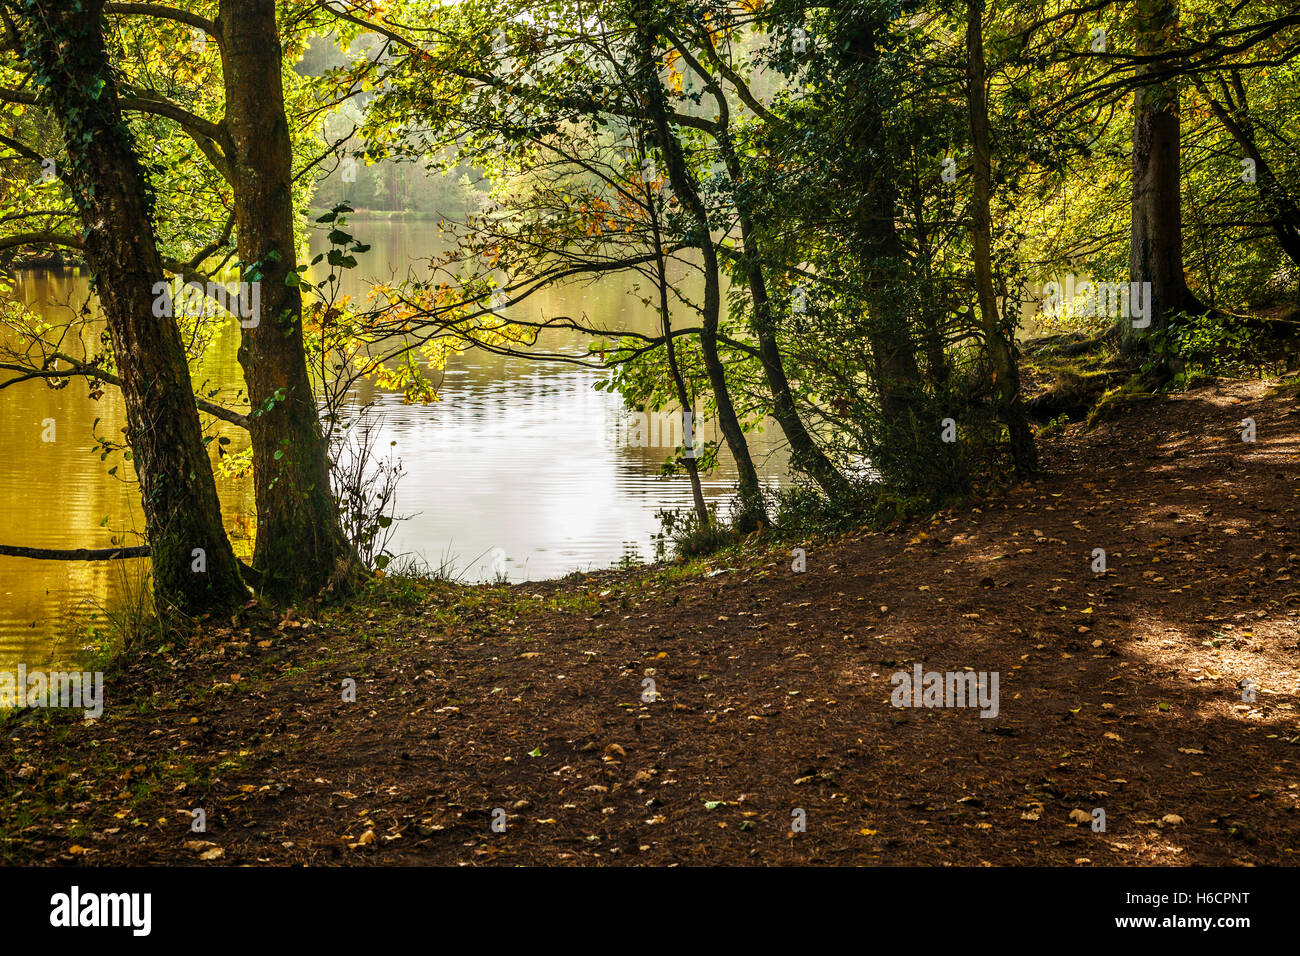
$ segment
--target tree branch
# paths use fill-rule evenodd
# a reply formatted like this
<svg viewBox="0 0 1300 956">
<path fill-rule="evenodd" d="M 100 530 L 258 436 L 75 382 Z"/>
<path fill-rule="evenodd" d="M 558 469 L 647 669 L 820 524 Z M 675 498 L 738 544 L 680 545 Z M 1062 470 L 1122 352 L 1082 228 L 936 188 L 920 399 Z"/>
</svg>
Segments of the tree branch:
<svg viewBox="0 0 1300 956">
<path fill-rule="evenodd" d="M 150 556 L 151 551 L 149 546 L 122 547 L 103 549 L 50 549 L 13 546 L 0 544 L 0 556 L 20 557 L 39 560 L 92 561 L 126 559 Z"/>
<path fill-rule="evenodd" d="M 104 5 L 104 13 L 114 15 L 140 15 L 171 20 L 192 26 L 205 31 L 210 36 L 219 41 L 220 35 L 217 25 L 214 21 L 188 11 L 157 3 L 109 2 Z"/>
</svg>

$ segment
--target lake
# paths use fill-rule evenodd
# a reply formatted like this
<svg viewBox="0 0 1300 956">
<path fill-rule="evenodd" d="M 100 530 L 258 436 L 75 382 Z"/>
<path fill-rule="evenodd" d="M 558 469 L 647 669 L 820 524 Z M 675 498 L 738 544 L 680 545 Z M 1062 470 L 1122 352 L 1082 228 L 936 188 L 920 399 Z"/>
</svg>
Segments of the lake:
<svg viewBox="0 0 1300 956">
<path fill-rule="evenodd" d="M 659 510 L 691 508 L 691 494 L 686 477 L 660 478 L 659 470 L 672 445 L 641 447 L 621 397 L 592 388 L 606 373 L 559 363 L 500 356 L 477 349 L 451 356 L 436 404 L 404 404 L 401 396 L 366 385 L 354 396 L 358 405 L 373 402 L 381 449 L 392 447 L 406 471 L 398 490 L 398 513 L 413 517 L 398 523 L 388 550 L 454 571 L 465 580 L 536 580 L 653 557 Z M 125 420 L 122 398 L 111 387 L 94 401 L 80 379 L 57 391 L 33 380 L 0 392 L 0 543 L 45 548 L 96 548 L 138 543 L 143 522 L 133 473 L 116 453 L 102 462 L 93 435 L 119 438 Z M 78 626 L 133 593 L 147 561 L 63 562 L 0 557 L 0 670 L 22 662 L 31 667 L 67 661 L 78 650 Z M 629 279 L 610 278 L 595 285 L 570 286 L 535 295 L 518 317 L 581 315 L 599 327 L 656 333 L 659 316 L 641 302 Z M 434 223 L 355 220 L 348 229 L 373 249 L 344 277 L 344 291 L 363 298 L 370 278 L 391 279 L 440 247 Z M 103 329 L 83 271 L 20 271 L 16 296 L 54 324 L 64 324 L 89 306 L 81 337 L 94 343 Z M 238 326 L 227 322 L 191 369 L 196 388 L 231 398 L 243 383 L 237 359 Z M 238 551 L 246 555 L 254 506 L 251 479 L 217 478 L 225 517 Z M 770 427 L 750 435 L 751 449 L 765 479 L 775 486 L 787 478 L 784 447 Z M 734 468 L 724 449 L 718 470 L 703 482 L 707 499 L 721 503 L 734 490 Z M 547 333 L 538 347 L 575 354 L 585 353 L 585 335 L 560 331 Z M 232 449 L 247 443 L 238 430 L 223 424 L 212 431 L 232 438 Z M 322 232 L 313 236 L 313 253 L 327 249 Z M 715 441 L 717 430 L 705 422 L 700 436 Z M 676 323 L 696 325 L 699 318 L 681 314 Z"/>
</svg>

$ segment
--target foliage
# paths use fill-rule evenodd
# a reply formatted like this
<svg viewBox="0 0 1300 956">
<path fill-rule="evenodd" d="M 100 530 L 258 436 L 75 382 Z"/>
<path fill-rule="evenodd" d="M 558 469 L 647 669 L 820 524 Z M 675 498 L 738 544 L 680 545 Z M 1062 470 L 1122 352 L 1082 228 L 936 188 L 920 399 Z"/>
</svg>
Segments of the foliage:
<svg viewBox="0 0 1300 956">
<path fill-rule="evenodd" d="M 1012 448 L 989 341 L 1028 328 L 1110 334 L 1114 316 L 1043 314 L 1043 283 L 1069 275 L 1119 283 L 1129 276 L 1133 119 L 1130 104 L 1140 70 L 1138 5 L 1031 0 L 981 7 L 991 150 L 992 279 L 998 298 L 994 328 L 981 324 L 973 256 L 973 151 L 967 32 L 973 6 L 948 0 L 691 0 L 393 2 L 342 6 L 283 0 L 280 12 L 300 242 L 312 227 L 326 231 L 330 249 L 290 277 L 305 293 L 304 330 L 327 438 L 346 431 L 356 387 L 366 380 L 415 402 L 435 402 L 447 357 L 469 348 L 595 367 L 631 408 L 664 412 L 682 403 L 662 335 L 637 334 L 593 315 L 534 317 L 527 300 L 552 286 L 621 277 L 651 291 L 665 269 L 676 364 L 690 409 L 704 420 L 734 408 L 741 435 L 706 447 L 707 471 L 783 408 L 767 344 L 790 387 L 784 430 L 792 416 L 842 483 L 833 495 L 803 455 L 793 462 L 805 487 L 782 500 L 780 523 L 837 521 L 930 508 L 1009 474 Z M 1278 361 L 1279 346 L 1243 315 L 1294 305 L 1300 273 L 1285 221 L 1300 192 L 1299 32 L 1280 0 L 1260 0 L 1228 10 L 1205 0 L 1183 0 L 1159 64 L 1182 103 L 1182 235 L 1187 282 L 1210 310 L 1145 336 L 1147 365 L 1173 363 L 1188 375 L 1256 372 Z M 113 15 L 112 52 L 154 190 L 157 230 L 173 274 L 254 275 L 257 265 L 233 262 L 232 196 L 203 134 L 241 104 L 226 102 L 219 49 L 175 18 Z M 43 156 L 63 163 L 48 109 L 23 91 L 31 80 L 17 55 L 0 58 L 0 223 L 29 240 L 0 241 L 0 257 L 78 248 L 71 197 L 59 179 L 41 176 Z M 415 208 L 436 209 L 449 252 L 429 255 L 356 300 L 341 293 L 341 276 L 365 262 L 364 222 L 348 224 L 354 211 Z M 77 371 L 95 382 L 115 369 L 111 347 L 77 321 L 58 329 L 8 308 L 5 321 L 26 344 L 11 366 Z M 716 348 L 725 373 L 720 383 L 707 370 L 705 264 L 715 254 L 724 274 Z M 587 353 L 554 355 L 539 347 L 552 327 L 587 334 Z M 184 316 L 186 340 L 197 355 L 228 316 Z M 1058 375 L 1057 387 L 1093 396 L 1122 372 L 1110 368 L 1100 377 Z M 214 444 L 227 474 L 247 469 L 246 454 Z M 1244 153 L 1258 154 L 1261 178 L 1242 177 Z M 195 0 L 184 8 L 213 18 L 216 0 Z M 667 112 L 664 135 L 650 106 L 660 94 Z M 664 465 L 668 475 L 683 470 L 681 448 Z M 316 197 L 329 208 L 309 223 L 306 211 Z M 708 544 L 711 529 L 674 532 Z M 356 182 L 343 181 L 342 163 L 355 163 Z"/>
</svg>

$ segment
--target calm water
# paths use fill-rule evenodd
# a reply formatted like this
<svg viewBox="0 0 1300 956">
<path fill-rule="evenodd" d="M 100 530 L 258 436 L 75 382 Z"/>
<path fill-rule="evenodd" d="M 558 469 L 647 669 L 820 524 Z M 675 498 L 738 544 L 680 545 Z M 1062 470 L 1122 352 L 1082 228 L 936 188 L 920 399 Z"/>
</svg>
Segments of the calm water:
<svg viewBox="0 0 1300 956">
<path fill-rule="evenodd" d="M 629 447 L 626 409 L 619 397 L 591 388 L 604 374 L 560 364 L 501 357 L 476 350 L 451 357 L 441 389 L 442 401 L 428 405 L 404 405 L 400 396 L 367 387 L 356 398 L 374 404 L 381 423 L 380 448 L 392 441 L 407 473 L 399 488 L 398 512 L 415 516 L 399 524 L 389 550 L 417 556 L 435 568 L 446 563 L 467 580 L 487 580 L 502 572 L 512 580 L 541 579 L 618 563 L 626 554 L 650 559 L 660 509 L 691 506 L 686 478 L 662 479 L 656 474 L 669 448 Z M 108 547 L 117 539 L 135 543 L 143 526 L 135 484 L 108 473 L 121 457 L 101 461 L 92 434 L 120 437 L 124 403 L 112 388 L 94 401 L 80 379 L 57 391 L 31 381 L 0 393 L 0 543 L 53 548 Z M 79 622 L 120 599 L 144 570 L 145 561 L 80 563 L 0 557 L 0 668 L 22 661 L 30 666 L 66 659 L 76 645 L 70 636 Z M 658 319 L 625 284 L 608 280 L 601 285 L 566 288 L 529 300 L 528 315 L 583 314 L 602 326 L 655 332 Z M 431 223 L 356 222 L 351 230 L 374 247 L 347 278 L 348 292 L 363 296 L 367 278 L 404 274 L 414 257 L 428 256 L 437 237 Z M 66 323 L 88 303 L 85 275 L 69 272 L 22 272 L 17 294 L 53 324 Z M 238 331 L 233 322 L 223 328 L 192 371 L 196 384 L 232 397 L 241 382 L 237 360 Z M 218 478 L 228 528 L 239 550 L 248 553 L 247 521 L 254 511 L 251 481 Z M 775 482 L 784 474 L 785 460 L 768 431 L 750 438 L 765 475 Z M 724 499 L 734 486 L 734 470 L 727 458 L 705 484 L 709 500 Z M 576 333 L 555 333 L 541 344 L 552 350 L 585 351 L 585 340 Z M 96 342 L 103 325 L 92 317 L 82 332 L 83 341 Z M 237 429 L 220 427 L 238 448 L 245 440 Z M 716 431 L 705 425 L 703 436 L 716 439 Z"/>
</svg>

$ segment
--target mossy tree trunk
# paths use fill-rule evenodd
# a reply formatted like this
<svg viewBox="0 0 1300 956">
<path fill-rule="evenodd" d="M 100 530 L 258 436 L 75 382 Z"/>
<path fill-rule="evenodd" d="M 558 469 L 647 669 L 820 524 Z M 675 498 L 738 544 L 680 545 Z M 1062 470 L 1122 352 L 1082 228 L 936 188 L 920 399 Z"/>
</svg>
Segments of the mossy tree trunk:
<svg viewBox="0 0 1300 956">
<path fill-rule="evenodd" d="M 224 124 L 231 140 L 230 172 L 235 201 L 237 250 L 245 269 L 255 268 L 261 283 L 261 312 L 258 324 L 244 329 L 239 355 L 251 403 L 250 424 L 257 517 L 254 569 L 261 573 L 262 590 L 287 601 L 352 581 L 361 566 L 342 531 L 331 490 L 329 457 L 306 364 L 300 289 L 285 281 L 297 268 L 292 187 L 292 145 L 284 104 L 281 49 L 274 0 L 221 0 L 218 19 L 227 108 Z"/>
<path fill-rule="evenodd" d="M 231 611 L 246 602 L 248 594 L 223 527 L 216 487 L 197 412 L 184 347 L 174 318 L 154 306 L 164 275 L 153 226 L 150 189 L 120 110 L 116 81 L 107 56 L 101 25 L 103 0 L 24 0 L 29 58 L 62 129 L 70 164 L 64 174 L 85 227 L 85 252 L 112 342 L 127 413 L 127 436 L 139 482 L 152 563 L 155 596 L 160 610 L 173 607 L 187 614 Z"/>
</svg>

